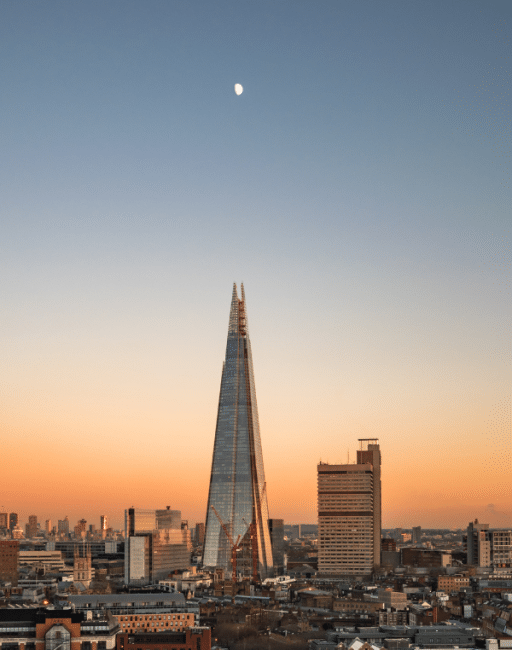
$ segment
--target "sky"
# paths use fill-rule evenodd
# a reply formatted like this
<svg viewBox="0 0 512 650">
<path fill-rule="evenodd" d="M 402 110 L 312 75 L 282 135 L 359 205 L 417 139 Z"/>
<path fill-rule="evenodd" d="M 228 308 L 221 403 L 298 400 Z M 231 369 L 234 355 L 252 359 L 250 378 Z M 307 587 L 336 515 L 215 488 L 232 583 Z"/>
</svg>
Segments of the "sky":
<svg viewBox="0 0 512 650">
<path fill-rule="evenodd" d="M 510 37 L 512 6 L 508 0 L 396 1 L 382 0 L 132 1 L 4 0 L 0 5 L 0 287 L 3 316 L 0 322 L 0 510 L 55 521 L 68 515 L 72 525 L 81 517 L 98 526 L 101 513 L 122 528 L 125 507 L 173 507 L 192 523 L 205 519 L 220 381 L 233 281 L 245 285 L 270 515 L 290 523 L 316 521 L 316 464 L 353 462 L 359 438 L 379 438 L 382 454 L 383 527 L 464 527 L 476 517 L 495 526 L 512 526 L 511 292 Z"/>
</svg>

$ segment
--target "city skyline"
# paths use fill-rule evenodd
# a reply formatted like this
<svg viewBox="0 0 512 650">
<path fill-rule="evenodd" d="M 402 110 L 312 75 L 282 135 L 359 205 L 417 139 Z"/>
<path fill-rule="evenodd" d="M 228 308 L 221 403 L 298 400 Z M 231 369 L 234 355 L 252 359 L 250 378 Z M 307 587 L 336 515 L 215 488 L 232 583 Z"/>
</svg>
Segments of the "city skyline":
<svg viewBox="0 0 512 650">
<path fill-rule="evenodd" d="M 204 521 L 225 333 L 226 287 L 242 279 L 250 295 L 251 323 L 270 518 L 316 523 L 316 463 L 345 464 L 355 438 L 379 438 L 382 450 L 382 526 L 464 527 L 476 518 L 493 526 L 512 525 L 511 484 L 510 118 L 509 2 L 472 0 L 423 3 L 397 1 L 239 4 L 233 1 L 172 3 L 157 0 L 77 4 L 29 1 L 0 6 L 2 106 L 2 236 L 0 240 L 0 287 L 3 305 L 0 421 L 2 459 L 0 510 L 56 521 L 68 514 L 72 527 L 82 517 L 97 524 L 102 513 L 119 530 L 125 508 L 178 508 L 189 521 Z"/>
</svg>

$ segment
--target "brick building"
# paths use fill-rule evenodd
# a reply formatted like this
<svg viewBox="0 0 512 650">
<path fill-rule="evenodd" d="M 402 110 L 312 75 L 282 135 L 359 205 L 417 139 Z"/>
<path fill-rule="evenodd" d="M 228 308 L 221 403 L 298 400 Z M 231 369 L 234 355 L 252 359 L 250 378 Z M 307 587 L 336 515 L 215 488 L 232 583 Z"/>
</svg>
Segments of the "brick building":
<svg viewBox="0 0 512 650">
<path fill-rule="evenodd" d="M 112 650 L 116 644 L 116 635 L 119 630 L 119 626 L 115 620 L 108 612 L 93 620 L 87 620 L 82 613 L 70 610 L 44 609 L 14 609 L 6 608 L 0 610 L 0 645 L 3 649 L 16 650 Z"/>
<path fill-rule="evenodd" d="M 0 581 L 10 582 L 12 586 L 17 586 L 18 582 L 18 569 L 19 547 L 19 542 L 8 540 L 6 541 L 0 541 Z"/>
<path fill-rule="evenodd" d="M 155 593 L 105 594 L 73 595 L 69 596 L 68 601 L 75 609 L 87 616 L 95 616 L 108 609 L 118 623 L 123 633 L 131 634 L 149 632 L 155 633 L 166 631 L 182 631 L 187 628 L 197 626 L 199 621 L 199 606 L 188 603 L 182 593 L 171 593 L 159 592 Z"/>
</svg>

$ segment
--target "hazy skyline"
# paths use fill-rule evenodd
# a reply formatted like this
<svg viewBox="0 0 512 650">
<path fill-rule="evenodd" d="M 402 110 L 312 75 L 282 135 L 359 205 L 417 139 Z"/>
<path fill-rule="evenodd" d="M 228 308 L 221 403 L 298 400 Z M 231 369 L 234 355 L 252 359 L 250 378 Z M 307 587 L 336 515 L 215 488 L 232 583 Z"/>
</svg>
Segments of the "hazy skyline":
<svg viewBox="0 0 512 650">
<path fill-rule="evenodd" d="M 470 520 L 488 515 L 491 525 L 512 525 L 510 469 L 512 465 L 510 245 L 510 2 L 358 2 L 133 2 L 26 2 L 0 5 L 2 235 L 0 242 L 2 318 L 0 509 L 57 520 L 67 514 L 72 525 L 82 516 L 94 524 L 103 513 L 119 528 L 125 507 L 173 507 L 190 521 L 204 521 L 232 284 L 245 282 L 270 516 L 290 522 L 316 522 L 316 463 L 354 460 L 358 438 L 379 438 L 382 454 L 383 526 L 465 527 Z M 243 84 L 243 95 L 235 95 L 234 83 Z"/>
</svg>

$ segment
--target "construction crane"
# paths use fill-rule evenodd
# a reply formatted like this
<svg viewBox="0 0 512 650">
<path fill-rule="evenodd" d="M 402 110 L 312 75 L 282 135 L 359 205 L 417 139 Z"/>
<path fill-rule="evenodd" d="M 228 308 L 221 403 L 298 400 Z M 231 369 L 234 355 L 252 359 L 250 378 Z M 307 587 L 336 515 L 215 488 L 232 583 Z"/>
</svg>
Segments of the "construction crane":
<svg viewBox="0 0 512 650">
<path fill-rule="evenodd" d="M 250 531 L 251 546 L 252 562 L 252 577 L 255 582 L 259 581 L 258 580 L 258 550 L 257 527 L 254 517 L 250 524 L 243 518 L 244 523 L 247 525 Z M 260 495 L 259 500 L 259 509 L 261 512 L 261 504 L 265 495 L 266 491 L 266 482 L 265 482 Z"/>
<path fill-rule="evenodd" d="M 233 539 L 227 527 L 222 520 L 219 514 L 212 504 L 211 507 L 219 521 L 223 530 L 225 533 L 228 540 L 231 545 L 231 552 L 232 574 L 232 582 L 236 584 L 236 568 L 237 562 L 236 553 L 241 551 L 240 538 L 239 534 L 235 544 L 233 541 Z"/>
<path fill-rule="evenodd" d="M 257 534 L 255 522 L 253 520 L 250 524 L 243 518 L 244 523 L 248 526 L 250 533 L 251 546 L 252 562 L 252 577 L 255 582 L 259 581 L 258 580 L 258 572 L 257 568 L 258 564 Z"/>
</svg>

